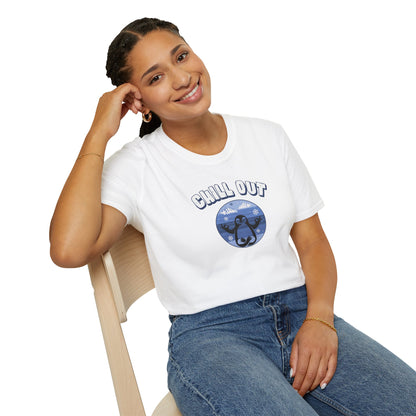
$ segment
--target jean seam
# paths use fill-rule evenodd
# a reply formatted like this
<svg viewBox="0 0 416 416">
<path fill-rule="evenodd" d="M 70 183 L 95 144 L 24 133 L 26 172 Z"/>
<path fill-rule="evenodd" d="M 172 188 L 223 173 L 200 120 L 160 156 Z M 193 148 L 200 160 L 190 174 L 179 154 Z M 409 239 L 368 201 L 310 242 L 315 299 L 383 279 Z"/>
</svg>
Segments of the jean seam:
<svg viewBox="0 0 416 416">
<path fill-rule="evenodd" d="M 266 307 L 270 309 L 272 312 L 274 320 L 274 328 L 276 335 L 276 336 L 279 341 L 280 346 L 282 347 L 284 346 L 284 342 L 282 338 L 280 336 L 280 332 L 278 331 L 277 322 L 277 313 L 275 309 L 272 305 L 267 305 Z"/>
<path fill-rule="evenodd" d="M 309 393 L 309 394 L 316 399 L 324 403 L 333 408 L 345 416 L 360 416 L 355 412 L 354 412 L 348 409 L 341 404 L 336 401 L 335 401 L 324 394 L 319 392 L 315 390 Z"/>
<path fill-rule="evenodd" d="M 185 375 L 181 369 L 178 363 L 171 357 L 169 359 L 172 365 L 175 369 L 179 377 L 186 387 L 188 388 L 194 393 L 198 396 L 211 408 L 213 416 L 221 416 L 215 409 L 215 407 L 205 395 L 201 392 L 198 389 Z"/>
<path fill-rule="evenodd" d="M 281 307 L 283 310 L 281 314 L 284 321 L 285 331 L 280 331 L 280 336 L 283 338 L 287 338 L 291 332 L 291 331 L 290 310 L 288 306 L 284 304 L 282 304 Z"/>
<path fill-rule="evenodd" d="M 283 318 L 285 322 L 286 327 L 284 331 L 279 331 L 278 329 L 277 322 L 278 314 L 274 306 L 272 305 L 267 305 L 266 307 L 270 309 L 272 311 L 274 319 L 274 328 L 278 339 L 281 346 L 284 347 L 286 346 L 286 342 L 283 340 L 290 334 L 291 330 L 290 320 L 288 314 L 289 310 L 285 310 L 283 314 Z"/>
</svg>

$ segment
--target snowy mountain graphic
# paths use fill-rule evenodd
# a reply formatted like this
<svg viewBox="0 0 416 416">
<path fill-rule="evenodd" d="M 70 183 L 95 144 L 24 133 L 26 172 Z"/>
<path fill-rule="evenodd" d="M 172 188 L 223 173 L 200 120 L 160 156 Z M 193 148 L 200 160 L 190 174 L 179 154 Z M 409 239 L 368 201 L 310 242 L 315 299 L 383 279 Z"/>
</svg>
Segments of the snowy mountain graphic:
<svg viewBox="0 0 416 416">
<path fill-rule="evenodd" d="M 220 213 L 223 215 L 227 215 L 235 213 L 239 212 L 238 211 L 230 208 L 231 207 L 227 207 L 227 208 L 221 211 Z"/>
<path fill-rule="evenodd" d="M 254 205 L 246 201 L 243 201 L 241 205 L 238 208 L 238 210 L 247 209 L 245 208 L 250 208 Z"/>
</svg>

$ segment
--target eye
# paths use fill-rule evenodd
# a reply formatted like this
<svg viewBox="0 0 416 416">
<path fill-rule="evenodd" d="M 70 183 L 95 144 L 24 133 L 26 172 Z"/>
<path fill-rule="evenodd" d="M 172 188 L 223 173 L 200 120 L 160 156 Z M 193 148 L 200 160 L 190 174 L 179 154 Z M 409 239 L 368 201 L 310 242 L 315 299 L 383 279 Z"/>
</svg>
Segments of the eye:
<svg viewBox="0 0 416 416">
<path fill-rule="evenodd" d="M 153 79 L 150 80 L 150 84 L 154 84 L 153 83 L 158 81 L 161 77 L 161 75 L 157 75 L 151 78 Z"/>
<path fill-rule="evenodd" d="M 189 52 L 184 52 L 180 54 L 177 58 L 177 62 L 181 62 L 186 59 L 186 58 L 189 54 Z"/>
</svg>

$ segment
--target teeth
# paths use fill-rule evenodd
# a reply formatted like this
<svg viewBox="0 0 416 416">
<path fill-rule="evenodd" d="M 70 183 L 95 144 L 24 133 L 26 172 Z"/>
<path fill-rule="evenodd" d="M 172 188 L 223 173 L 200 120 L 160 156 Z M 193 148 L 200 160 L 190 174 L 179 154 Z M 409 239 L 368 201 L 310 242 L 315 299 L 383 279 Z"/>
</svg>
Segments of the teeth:
<svg viewBox="0 0 416 416">
<path fill-rule="evenodd" d="M 190 97 L 195 93 L 198 88 L 199 84 L 197 84 L 193 90 L 189 93 L 183 97 L 178 101 L 180 101 L 184 100 Z"/>
</svg>

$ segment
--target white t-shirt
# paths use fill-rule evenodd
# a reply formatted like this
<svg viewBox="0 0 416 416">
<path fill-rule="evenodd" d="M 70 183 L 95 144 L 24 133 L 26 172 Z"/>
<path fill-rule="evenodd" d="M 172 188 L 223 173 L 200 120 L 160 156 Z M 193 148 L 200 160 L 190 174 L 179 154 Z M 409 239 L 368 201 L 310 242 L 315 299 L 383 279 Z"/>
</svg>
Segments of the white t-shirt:
<svg viewBox="0 0 416 416">
<path fill-rule="evenodd" d="M 289 236 L 293 223 L 311 217 L 322 207 L 323 203 L 303 163 L 280 125 L 263 120 L 223 115 L 228 134 L 225 148 L 218 154 L 209 156 L 197 154 L 187 150 L 169 138 L 160 127 L 153 133 L 128 143 L 106 161 L 102 181 L 102 203 L 112 206 L 122 212 L 133 226 L 144 233 L 150 263 L 157 293 L 162 304 L 171 315 L 189 314 L 225 304 L 303 285 L 305 280 L 296 255 L 289 243 Z"/>
</svg>

